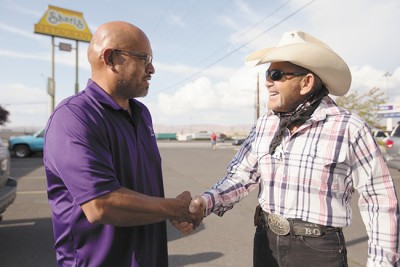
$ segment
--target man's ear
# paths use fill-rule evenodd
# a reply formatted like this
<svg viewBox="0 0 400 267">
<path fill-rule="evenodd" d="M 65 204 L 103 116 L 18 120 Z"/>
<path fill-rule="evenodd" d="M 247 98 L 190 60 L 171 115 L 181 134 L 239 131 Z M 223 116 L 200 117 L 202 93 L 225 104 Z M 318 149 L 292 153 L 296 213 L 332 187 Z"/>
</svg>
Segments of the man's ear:
<svg viewBox="0 0 400 267">
<path fill-rule="evenodd" d="M 106 64 L 107 65 L 109 66 L 113 66 L 114 64 L 115 51 L 112 49 L 106 49 L 105 51 L 104 49 L 103 56 L 104 60 Z"/>
<path fill-rule="evenodd" d="M 316 82 L 316 78 L 313 74 L 309 73 L 302 79 L 301 83 L 301 87 L 300 94 L 302 95 L 306 95 L 312 92 L 314 85 Z"/>
</svg>

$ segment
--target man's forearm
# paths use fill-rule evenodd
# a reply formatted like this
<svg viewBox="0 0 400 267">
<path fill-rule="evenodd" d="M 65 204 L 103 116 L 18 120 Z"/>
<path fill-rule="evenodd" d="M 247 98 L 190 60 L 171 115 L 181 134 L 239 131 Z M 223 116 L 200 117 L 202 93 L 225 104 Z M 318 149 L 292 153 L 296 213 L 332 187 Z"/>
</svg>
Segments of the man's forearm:
<svg viewBox="0 0 400 267">
<path fill-rule="evenodd" d="M 132 226 L 156 223 L 167 219 L 184 220 L 188 220 L 188 208 L 191 198 L 189 192 L 183 193 L 179 197 L 181 198 L 164 198 L 148 196 L 125 188 L 121 188 L 92 200 L 82 205 L 82 208 L 88 220 L 92 223 L 111 224 L 117 226 Z"/>
</svg>

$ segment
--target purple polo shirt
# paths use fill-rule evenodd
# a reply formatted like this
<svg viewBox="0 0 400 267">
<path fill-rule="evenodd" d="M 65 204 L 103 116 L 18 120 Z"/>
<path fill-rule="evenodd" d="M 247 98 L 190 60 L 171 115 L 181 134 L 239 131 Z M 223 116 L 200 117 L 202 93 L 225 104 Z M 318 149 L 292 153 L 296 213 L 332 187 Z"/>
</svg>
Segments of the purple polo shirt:
<svg viewBox="0 0 400 267">
<path fill-rule="evenodd" d="M 147 108 L 135 99 L 130 100 L 132 116 L 113 101 L 110 96 L 90 79 L 86 89 L 78 94 L 66 99 L 59 104 L 49 120 L 46 128 L 44 150 L 44 162 L 47 180 L 49 203 L 52 209 L 52 213 L 56 255 L 59 266 L 168 266 L 166 227 L 165 222 L 135 227 L 119 227 L 101 224 L 90 224 L 79 206 L 92 199 L 122 187 L 125 187 L 150 196 L 164 197 L 161 164 L 161 159 L 153 130 L 151 116 Z"/>
</svg>

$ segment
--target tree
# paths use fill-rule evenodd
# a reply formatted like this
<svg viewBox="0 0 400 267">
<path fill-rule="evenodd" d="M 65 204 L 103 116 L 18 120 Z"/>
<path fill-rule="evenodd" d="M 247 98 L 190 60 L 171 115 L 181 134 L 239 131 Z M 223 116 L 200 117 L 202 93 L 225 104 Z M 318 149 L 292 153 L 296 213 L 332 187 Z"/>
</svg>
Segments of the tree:
<svg viewBox="0 0 400 267">
<path fill-rule="evenodd" d="M 384 94 L 378 87 L 374 87 L 366 93 L 359 95 L 357 91 L 351 93 L 337 98 L 336 103 L 340 106 L 356 114 L 366 121 L 367 123 L 373 127 L 379 127 L 379 119 L 377 110 L 379 105 L 385 104 L 387 99 Z"/>
<path fill-rule="evenodd" d="M 8 120 L 9 112 L 0 105 L 0 125 L 4 125 L 5 123 L 9 122 Z"/>
</svg>

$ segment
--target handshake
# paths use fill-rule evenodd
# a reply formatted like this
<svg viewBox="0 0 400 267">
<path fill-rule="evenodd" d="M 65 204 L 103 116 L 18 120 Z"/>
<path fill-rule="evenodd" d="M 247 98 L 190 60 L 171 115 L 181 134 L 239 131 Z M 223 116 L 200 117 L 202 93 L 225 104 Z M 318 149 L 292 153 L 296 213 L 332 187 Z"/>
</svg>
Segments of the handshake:
<svg viewBox="0 0 400 267">
<path fill-rule="evenodd" d="M 197 195 L 192 198 L 190 192 L 185 191 L 175 198 L 180 201 L 178 201 L 178 209 L 176 210 L 177 214 L 170 219 L 171 223 L 180 231 L 185 234 L 189 234 L 199 226 L 202 221 L 204 217 L 206 202 L 201 196 Z"/>
</svg>

